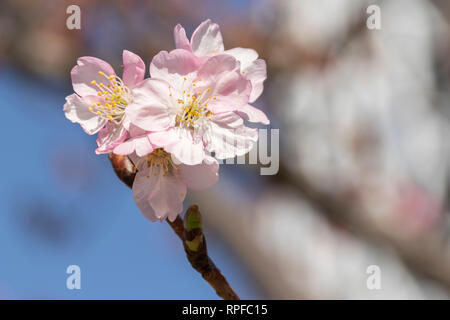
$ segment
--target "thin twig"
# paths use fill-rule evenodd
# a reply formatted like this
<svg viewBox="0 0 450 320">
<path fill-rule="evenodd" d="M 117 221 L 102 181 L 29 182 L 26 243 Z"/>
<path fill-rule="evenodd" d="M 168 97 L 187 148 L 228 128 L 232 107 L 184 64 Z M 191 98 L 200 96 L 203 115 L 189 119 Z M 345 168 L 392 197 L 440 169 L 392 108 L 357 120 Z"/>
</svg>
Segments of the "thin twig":
<svg viewBox="0 0 450 320">
<path fill-rule="evenodd" d="M 203 234 L 201 216 L 197 205 L 191 205 L 188 209 L 185 215 L 184 222 L 184 239 L 183 243 L 187 257 L 193 268 L 199 272 L 202 276 L 215 290 L 217 294 L 225 300 L 238 300 L 239 298 L 220 271 L 215 265 L 208 255 L 207 250 L 206 240 Z"/>
<path fill-rule="evenodd" d="M 239 300 L 239 298 L 227 281 L 225 277 L 215 265 L 211 258 L 208 256 L 206 244 L 206 240 L 203 234 L 200 214 L 198 206 L 194 205 L 188 208 L 185 217 L 184 226 L 182 220 L 179 215 L 173 222 L 167 221 L 170 226 L 183 243 L 188 260 L 194 269 L 199 272 L 202 276 L 211 286 L 222 299 L 227 300 Z M 121 181 L 131 188 L 137 171 L 135 167 L 127 156 L 110 153 L 109 158 L 116 174 Z"/>
</svg>

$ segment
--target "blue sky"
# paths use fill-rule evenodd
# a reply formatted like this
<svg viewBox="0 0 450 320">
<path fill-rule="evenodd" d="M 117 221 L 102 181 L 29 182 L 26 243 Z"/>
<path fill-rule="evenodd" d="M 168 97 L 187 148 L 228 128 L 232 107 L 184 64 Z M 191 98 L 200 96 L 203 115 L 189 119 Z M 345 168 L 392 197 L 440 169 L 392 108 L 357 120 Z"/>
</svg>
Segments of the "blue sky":
<svg viewBox="0 0 450 320">
<path fill-rule="evenodd" d="M 215 293 L 188 264 L 180 242 L 165 223 L 151 223 L 140 214 L 132 199 L 130 191 L 115 176 L 106 157 L 94 155 L 95 138 L 84 133 L 79 126 L 65 119 L 62 109 L 65 96 L 72 92 L 68 83 L 57 83 L 50 80 L 35 78 L 9 66 L 2 66 L 0 70 L 0 106 L 2 113 L 1 133 L 3 138 L 1 164 L 3 169 L 0 190 L 0 298 L 38 299 L 217 299 Z M 210 234 L 208 241 L 210 254 L 242 298 L 259 298 L 258 292 L 249 278 L 247 272 L 235 258 L 224 243 Z M 67 276 L 66 267 L 72 264 L 80 265 L 82 284 L 82 290 L 68 290 L 65 285 Z"/>
</svg>

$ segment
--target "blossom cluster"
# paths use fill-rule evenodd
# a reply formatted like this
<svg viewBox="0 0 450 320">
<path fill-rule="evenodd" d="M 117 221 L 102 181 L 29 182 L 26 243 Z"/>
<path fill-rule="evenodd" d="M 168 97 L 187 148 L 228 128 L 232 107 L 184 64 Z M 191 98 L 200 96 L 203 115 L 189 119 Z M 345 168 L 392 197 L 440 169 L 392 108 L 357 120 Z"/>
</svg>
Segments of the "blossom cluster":
<svg viewBox="0 0 450 320">
<path fill-rule="evenodd" d="M 80 125 L 90 135 L 97 134 L 97 154 L 112 153 L 128 156 L 136 166 L 138 171 L 133 185 L 133 198 L 145 217 L 152 221 L 168 219 L 172 222 L 182 210 L 187 188 L 202 189 L 217 183 L 219 166 L 217 159 L 225 159 L 246 154 L 258 139 L 258 131 L 245 125 L 244 120 L 269 124 L 267 116 L 260 110 L 250 105 L 261 95 L 266 77 L 266 65 L 254 50 L 242 48 L 225 49 L 218 25 L 206 20 L 197 27 L 189 41 L 182 26 L 178 25 L 174 28 L 175 49 L 169 52 L 163 50 L 153 57 L 149 67 L 150 77 L 145 78 L 146 69 L 145 64 L 139 56 L 127 50 L 123 50 L 123 72 L 120 78 L 108 63 L 95 57 L 80 57 L 71 72 L 74 93 L 68 96 L 63 109 L 67 118 Z"/>
</svg>

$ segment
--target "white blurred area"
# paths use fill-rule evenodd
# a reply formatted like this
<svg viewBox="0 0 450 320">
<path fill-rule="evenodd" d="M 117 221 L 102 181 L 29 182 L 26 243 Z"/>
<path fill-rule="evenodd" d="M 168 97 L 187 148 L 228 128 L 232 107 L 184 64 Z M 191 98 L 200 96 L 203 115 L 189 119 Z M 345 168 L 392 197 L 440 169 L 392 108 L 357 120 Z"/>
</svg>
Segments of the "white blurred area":
<svg viewBox="0 0 450 320">
<path fill-rule="evenodd" d="M 439 208 L 445 199 L 448 170 L 448 146 L 446 139 L 448 121 L 436 110 L 447 107 L 434 105 L 437 92 L 434 75 L 433 39 L 447 24 L 428 1 L 387 1 L 380 4 L 382 8 L 382 29 L 378 31 L 365 30 L 349 40 L 339 54 L 335 54 L 327 65 L 280 76 L 279 85 L 282 107 L 277 108 L 278 115 L 289 133 L 283 136 L 291 161 L 285 161 L 290 170 L 304 172 L 319 187 L 332 192 L 353 192 L 362 199 L 362 205 L 368 204 L 367 212 L 375 214 L 388 216 L 406 201 L 429 201 L 428 212 L 413 210 L 397 213 L 413 216 L 413 225 L 402 227 L 426 228 L 439 218 Z M 328 24 L 334 35 L 338 26 Z M 330 34 L 325 31 L 325 39 Z"/>
<path fill-rule="evenodd" d="M 450 291 L 449 192 L 449 120 L 450 49 L 449 7 L 442 1 L 398 0 L 393 1 L 327 0 L 256 1 L 252 25 L 271 42 L 266 58 L 275 75 L 266 86 L 266 103 L 273 119 L 272 128 L 280 128 L 281 172 L 275 179 L 258 178 L 268 185 L 255 196 L 246 195 L 246 188 L 224 174 L 219 187 L 207 192 L 198 192 L 191 199 L 197 200 L 208 224 L 220 232 L 258 280 L 269 298 L 294 299 L 448 299 Z M 381 8 L 382 30 L 367 30 L 366 25 L 366 7 L 375 3 Z M 366 268 L 375 264 L 381 268 L 381 290 L 368 290 Z"/>
</svg>

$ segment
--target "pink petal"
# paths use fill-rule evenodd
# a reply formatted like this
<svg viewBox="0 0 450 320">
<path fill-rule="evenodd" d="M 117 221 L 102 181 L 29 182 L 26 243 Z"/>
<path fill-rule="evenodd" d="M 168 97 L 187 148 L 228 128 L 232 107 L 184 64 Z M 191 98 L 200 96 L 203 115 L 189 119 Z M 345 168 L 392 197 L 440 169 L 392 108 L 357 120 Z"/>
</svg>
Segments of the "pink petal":
<svg viewBox="0 0 450 320">
<path fill-rule="evenodd" d="M 202 79 L 200 89 L 205 90 L 211 88 L 210 95 L 216 97 L 208 102 L 208 109 L 215 113 L 234 111 L 247 104 L 251 90 L 251 84 L 249 80 L 240 73 L 240 67 L 238 61 L 232 56 L 225 54 L 221 54 L 209 58 L 202 66 L 198 72 L 198 78 Z"/>
<path fill-rule="evenodd" d="M 231 55 L 239 61 L 241 66 L 241 72 L 247 79 L 251 81 L 252 87 L 252 91 L 248 102 L 253 102 L 260 96 L 263 91 L 263 83 L 267 76 L 266 65 L 265 61 L 261 59 L 257 59 L 258 55 L 256 51 L 252 49 L 242 48 L 234 48 L 226 51 L 224 53 Z"/>
<path fill-rule="evenodd" d="M 148 134 L 148 138 L 151 144 L 157 148 L 163 148 L 167 145 L 173 143 L 178 140 L 178 139 L 173 128 L 172 128 L 165 131 L 153 132 Z"/>
<path fill-rule="evenodd" d="M 175 45 L 177 49 L 184 49 L 190 51 L 192 51 L 189 41 L 186 35 L 185 29 L 179 24 L 177 24 L 174 29 L 174 35 Z"/>
<path fill-rule="evenodd" d="M 267 76 L 266 65 L 265 61 L 261 59 L 257 59 L 248 67 L 244 70 L 244 74 L 246 78 L 250 80 L 252 85 L 252 89 L 249 100 L 250 103 L 254 102 L 261 94 L 263 91 L 263 83 Z"/>
<path fill-rule="evenodd" d="M 236 156 L 242 156 L 251 150 L 258 138 L 258 133 L 257 129 L 247 127 L 243 125 L 236 128 L 229 128 L 218 123 L 211 121 L 211 125 L 210 128 L 203 138 L 206 144 L 206 149 L 210 152 L 215 152 L 216 158 L 221 159 L 232 158 Z"/>
<path fill-rule="evenodd" d="M 143 136 L 145 137 L 134 138 L 135 142 L 135 150 L 137 155 L 140 156 L 145 156 L 151 153 L 154 149 L 147 137 L 148 136 Z"/>
<path fill-rule="evenodd" d="M 241 67 L 241 71 L 245 70 L 248 67 L 258 58 L 258 54 L 255 50 L 247 48 L 242 48 L 236 47 L 238 48 L 235 48 L 224 51 L 224 53 L 231 55 L 237 60 L 239 61 Z"/>
<path fill-rule="evenodd" d="M 232 128 L 236 128 L 241 126 L 243 125 L 243 121 L 241 117 L 237 114 L 233 112 L 225 112 L 227 113 L 222 113 L 213 115 L 212 117 L 212 121 L 222 127 Z"/>
<path fill-rule="evenodd" d="M 150 74 L 152 78 L 163 79 L 176 88 L 177 84 L 176 82 L 197 70 L 201 62 L 201 60 L 195 56 L 192 52 L 181 49 L 175 49 L 170 52 L 164 51 L 159 52 L 152 60 L 150 67 Z"/>
<path fill-rule="evenodd" d="M 198 77 L 206 80 L 206 78 L 219 78 L 223 75 L 233 71 L 240 71 L 240 65 L 237 59 L 230 55 L 226 54 L 219 54 L 208 58 L 200 68 L 198 72 Z"/>
<path fill-rule="evenodd" d="M 159 217 L 156 216 L 155 212 L 151 206 L 148 198 L 151 193 L 153 188 L 155 188 L 154 179 L 151 180 L 146 178 L 146 172 L 137 171 L 138 172 L 134 181 L 132 189 L 133 198 L 138 207 L 143 215 L 147 218 L 152 222 L 158 221 Z"/>
<path fill-rule="evenodd" d="M 183 163 L 190 165 L 201 164 L 205 156 L 204 149 L 202 141 L 194 142 L 189 132 L 183 129 L 178 130 L 172 129 L 171 130 L 149 134 L 149 141 L 156 147 L 163 148 L 165 151 L 170 153 Z"/>
<path fill-rule="evenodd" d="M 117 154 L 125 155 L 129 155 L 136 151 L 136 156 L 142 157 L 147 155 L 151 153 L 154 149 L 146 135 L 143 136 L 131 138 L 124 142 L 114 148 L 113 152 Z"/>
<path fill-rule="evenodd" d="M 182 162 L 186 164 L 193 165 L 201 163 L 205 155 L 202 141 L 196 142 L 196 143 L 192 141 L 192 138 L 188 137 L 182 136 L 178 141 L 172 144 L 165 146 L 165 150 L 173 155 L 177 158 Z"/>
<path fill-rule="evenodd" d="M 112 122 L 108 122 L 104 128 L 99 131 L 98 136 L 96 141 L 98 146 L 96 150 L 96 154 L 102 154 L 111 152 L 127 138 L 127 132 L 123 126 Z"/>
<path fill-rule="evenodd" d="M 63 108 L 66 117 L 70 120 L 75 123 L 79 123 L 82 127 L 86 133 L 91 135 L 97 133 L 108 121 L 99 117 L 94 113 L 89 111 L 90 103 L 81 98 L 77 94 L 73 94 L 66 97 L 66 102 Z"/>
<path fill-rule="evenodd" d="M 163 220 L 167 217 L 172 222 L 183 209 L 183 203 L 186 193 L 186 185 L 172 174 L 163 175 L 163 170 L 159 167 L 154 167 L 150 168 L 140 168 L 133 185 L 133 198 L 143 214 L 151 221 L 155 221 L 158 219 Z"/>
<path fill-rule="evenodd" d="M 215 53 L 219 53 L 224 51 L 223 41 L 219 26 L 210 22 L 212 21 L 208 19 L 200 24 L 194 32 L 191 39 L 191 46 L 194 53 L 198 56 L 202 56 L 211 54 Z"/>
<path fill-rule="evenodd" d="M 99 71 L 102 71 L 106 76 L 115 75 L 113 68 L 106 62 L 100 59 L 93 57 L 85 56 L 87 57 L 82 57 L 77 60 L 77 65 L 71 71 L 71 77 L 74 91 L 80 96 L 82 97 L 90 95 L 96 95 L 98 91 L 97 87 L 96 87 L 90 83 L 94 80 L 98 83 L 105 82 L 106 78 L 98 74 Z"/>
<path fill-rule="evenodd" d="M 129 87 L 132 87 L 144 79 L 145 73 L 145 64 L 141 58 L 137 55 L 129 51 L 125 50 L 123 52 L 123 66 L 124 66 L 122 79 L 125 85 Z"/>
<path fill-rule="evenodd" d="M 169 84 L 163 80 L 155 79 L 146 79 L 140 83 L 132 90 L 133 96 L 133 103 L 128 106 L 125 110 L 126 114 L 130 119 L 131 123 L 139 127 L 144 130 L 151 131 L 160 131 L 168 128 L 174 123 L 174 116 L 171 116 L 170 106 L 174 103 L 170 101 L 169 90 Z"/>
<path fill-rule="evenodd" d="M 248 104 L 242 108 L 235 112 L 242 116 L 245 119 L 250 122 L 259 123 L 265 124 L 266 125 L 270 124 L 270 121 L 264 112 Z"/>
<path fill-rule="evenodd" d="M 130 119 L 128 117 L 124 117 L 123 121 L 122 122 L 123 127 L 128 131 L 129 131 L 131 124 Z"/>
<path fill-rule="evenodd" d="M 213 185 L 217 182 L 219 177 L 218 173 L 219 167 L 218 161 L 208 155 L 202 164 L 194 165 L 188 165 L 182 164 L 178 166 L 180 169 L 179 174 L 182 181 L 186 184 L 188 188 L 199 190 L 207 188 Z"/>
<path fill-rule="evenodd" d="M 119 145 L 114 148 L 113 153 L 121 155 L 128 155 L 132 154 L 135 150 L 135 148 L 134 139 L 130 139 L 123 142 Z"/>
<path fill-rule="evenodd" d="M 166 151 L 170 153 L 183 163 L 190 165 L 194 165 L 202 163 L 202 162 L 205 157 L 205 153 L 202 141 L 194 142 L 189 132 L 182 129 L 177 132 L 173 128 L 171 130 L 153 133 L 148 136 L 151 143 L 156 147 L 162 148 Z"/>
<path fill-rule="evenodd" d="M 145 135 L 147 131 L 144 130 L 138 127 L 131 123 L 130 122 L 129 129 L 129 133 L 130 137 L 136 137 Z"/>
</svg>

